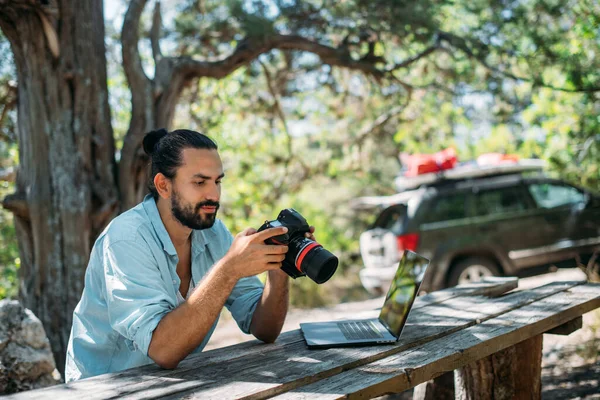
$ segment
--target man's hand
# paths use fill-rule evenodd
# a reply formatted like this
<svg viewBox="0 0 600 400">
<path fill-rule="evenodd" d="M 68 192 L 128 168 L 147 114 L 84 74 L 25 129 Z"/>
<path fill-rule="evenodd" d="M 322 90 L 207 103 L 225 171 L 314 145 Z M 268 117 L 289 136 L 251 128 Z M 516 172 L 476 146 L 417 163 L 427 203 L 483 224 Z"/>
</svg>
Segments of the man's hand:
<svg viewBox="0 0 600 400">
<path fill-rule="evenodd" d="M 280 245 L 269 245 L 264 243 L 268 238 L 286 233 L 288 228 L 282 227 L 277 227 L 258 232 L 253 228 L 247 228 L 235 237 L 229 250 L 223 258 L 222 261 L 231 266 L 232 271 L 238 279 L 259 274 L 266 271 L 275 270 L 280 269 L 283 261 L 288 250 L 288 246 Z"/>
<path fill-rule="evenodd" d="M 305 237 L 311 240 L 316 242 L 317 241 L 314 235 L 315 229 L 315 227 L 314 226 L 310 226 L 309 229 L 310 232 L 307 232 L 305 235 Z"/>
<path fill-rule="evenodd" d="M 289 299 L 289 278 L 286 273 L 280 270 L 270 270 L 263 294 L 254 313 L 251 325 L 251 332 L 259 339 L 265 342 L 270 343 L 275 341 L 282 329 L 287 311 Z M 310 240 L 317 241 L 313 235 L 315 229 L 312 225 L 304 236 Z"/>
</svg>

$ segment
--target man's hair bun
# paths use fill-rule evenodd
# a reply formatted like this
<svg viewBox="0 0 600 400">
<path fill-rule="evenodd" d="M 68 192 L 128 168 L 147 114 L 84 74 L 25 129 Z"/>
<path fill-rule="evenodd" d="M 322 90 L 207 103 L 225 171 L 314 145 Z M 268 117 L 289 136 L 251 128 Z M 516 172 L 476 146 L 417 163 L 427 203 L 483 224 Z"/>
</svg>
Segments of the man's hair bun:
<svg viewBox="0 0 600 400">
<path fill-rule="evenodd" d="M 155 150 L 157 145 L 161 138 L 162 138 L 168 134 L 167 130 L 163 128 L 159 128 L 161 129 L 151 131 L 146 134 L 143 140 L 143 146 L 144 150 L 148 155 L 152 155 Z"/>
</svg>

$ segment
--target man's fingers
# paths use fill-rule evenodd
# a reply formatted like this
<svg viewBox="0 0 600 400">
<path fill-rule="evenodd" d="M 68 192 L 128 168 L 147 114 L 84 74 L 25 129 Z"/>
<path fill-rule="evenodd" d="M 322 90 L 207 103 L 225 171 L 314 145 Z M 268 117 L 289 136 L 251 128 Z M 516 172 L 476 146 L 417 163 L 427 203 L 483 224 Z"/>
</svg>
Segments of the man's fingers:
<svg viewBox="0 0 600 400">
<path fill-rule="evenodd" d="M 284 261 L 285 257 L 285 255 L 281 254 L 277 255 L 268 255 L 266 259 L 268 263 L 280 263 Z"/>
<path fill-rule="evenodd" d="M 245 229 L 238 234 L 238 236 L 248 236 L 256 232 L 256 229 L 255 229 L 251 227 Z"/>
<path fill-rule="evenodd" d="M 250 227 L 251 228 L 247 228 L 243 231 L 244 235 L 245 236 L 249 236 L 254 234 L 258 231 L 254 228 Z"/>
<path fill-rule="evenodd" d="M 265 245 L 264 248 L 266 252 L 266 254 L 276 254 L 274 255 L 280 254 L 286 254 L 289 248 L 285 245 Z"/>
<path fill-rule="evenodd" d="M 315 228 L 314 226 L 310 226 L 309 228 L 309 232 L 307 232 L 305 233 L 305 237 L 310 239 L 311 240 L 316 241 L 315 237 L 314 236 Z"/>
<path fill-rule="evenodd" d="M 285 227 L 276 227 L 274 228 L 269 228 L 257 233 L 253 235 L 253 239 L 256 241 L 264 241 L 274 236 L 276 236 L 281 235 L 287 232 L 287 228 Z"/>
</svg>

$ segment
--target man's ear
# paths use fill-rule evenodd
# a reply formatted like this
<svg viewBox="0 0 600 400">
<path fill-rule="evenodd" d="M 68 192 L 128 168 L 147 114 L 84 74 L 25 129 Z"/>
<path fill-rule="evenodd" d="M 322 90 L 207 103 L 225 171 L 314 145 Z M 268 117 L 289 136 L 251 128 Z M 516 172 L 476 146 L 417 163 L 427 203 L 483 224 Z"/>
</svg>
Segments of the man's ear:
<svg viewBox="0 0 600 400">
<path fill-rule="evenodd" d="M 160 197 L 166 199 L 170 198 L 172 189 L 171 182 L 166 176 L 161 173 L 157 173 L 154 178 L 153 182 L 156 189 Z"/>
</svg>

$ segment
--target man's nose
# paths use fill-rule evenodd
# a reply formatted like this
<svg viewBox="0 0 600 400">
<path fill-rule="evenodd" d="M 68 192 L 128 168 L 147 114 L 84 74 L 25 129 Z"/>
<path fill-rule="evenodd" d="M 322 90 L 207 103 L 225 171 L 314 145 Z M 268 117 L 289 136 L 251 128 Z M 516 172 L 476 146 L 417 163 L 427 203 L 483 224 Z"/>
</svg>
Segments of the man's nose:
<svg viewBox="0 0 600 400">
<path fill-rule="evenodd" d="M 220 188 L 218 184 L 214 183 L 210 186 L 210 188 L 206 194 L 206 199 L 208 200 L 215 201 L 219 201 L 220 195 Z"/>
</svg>

